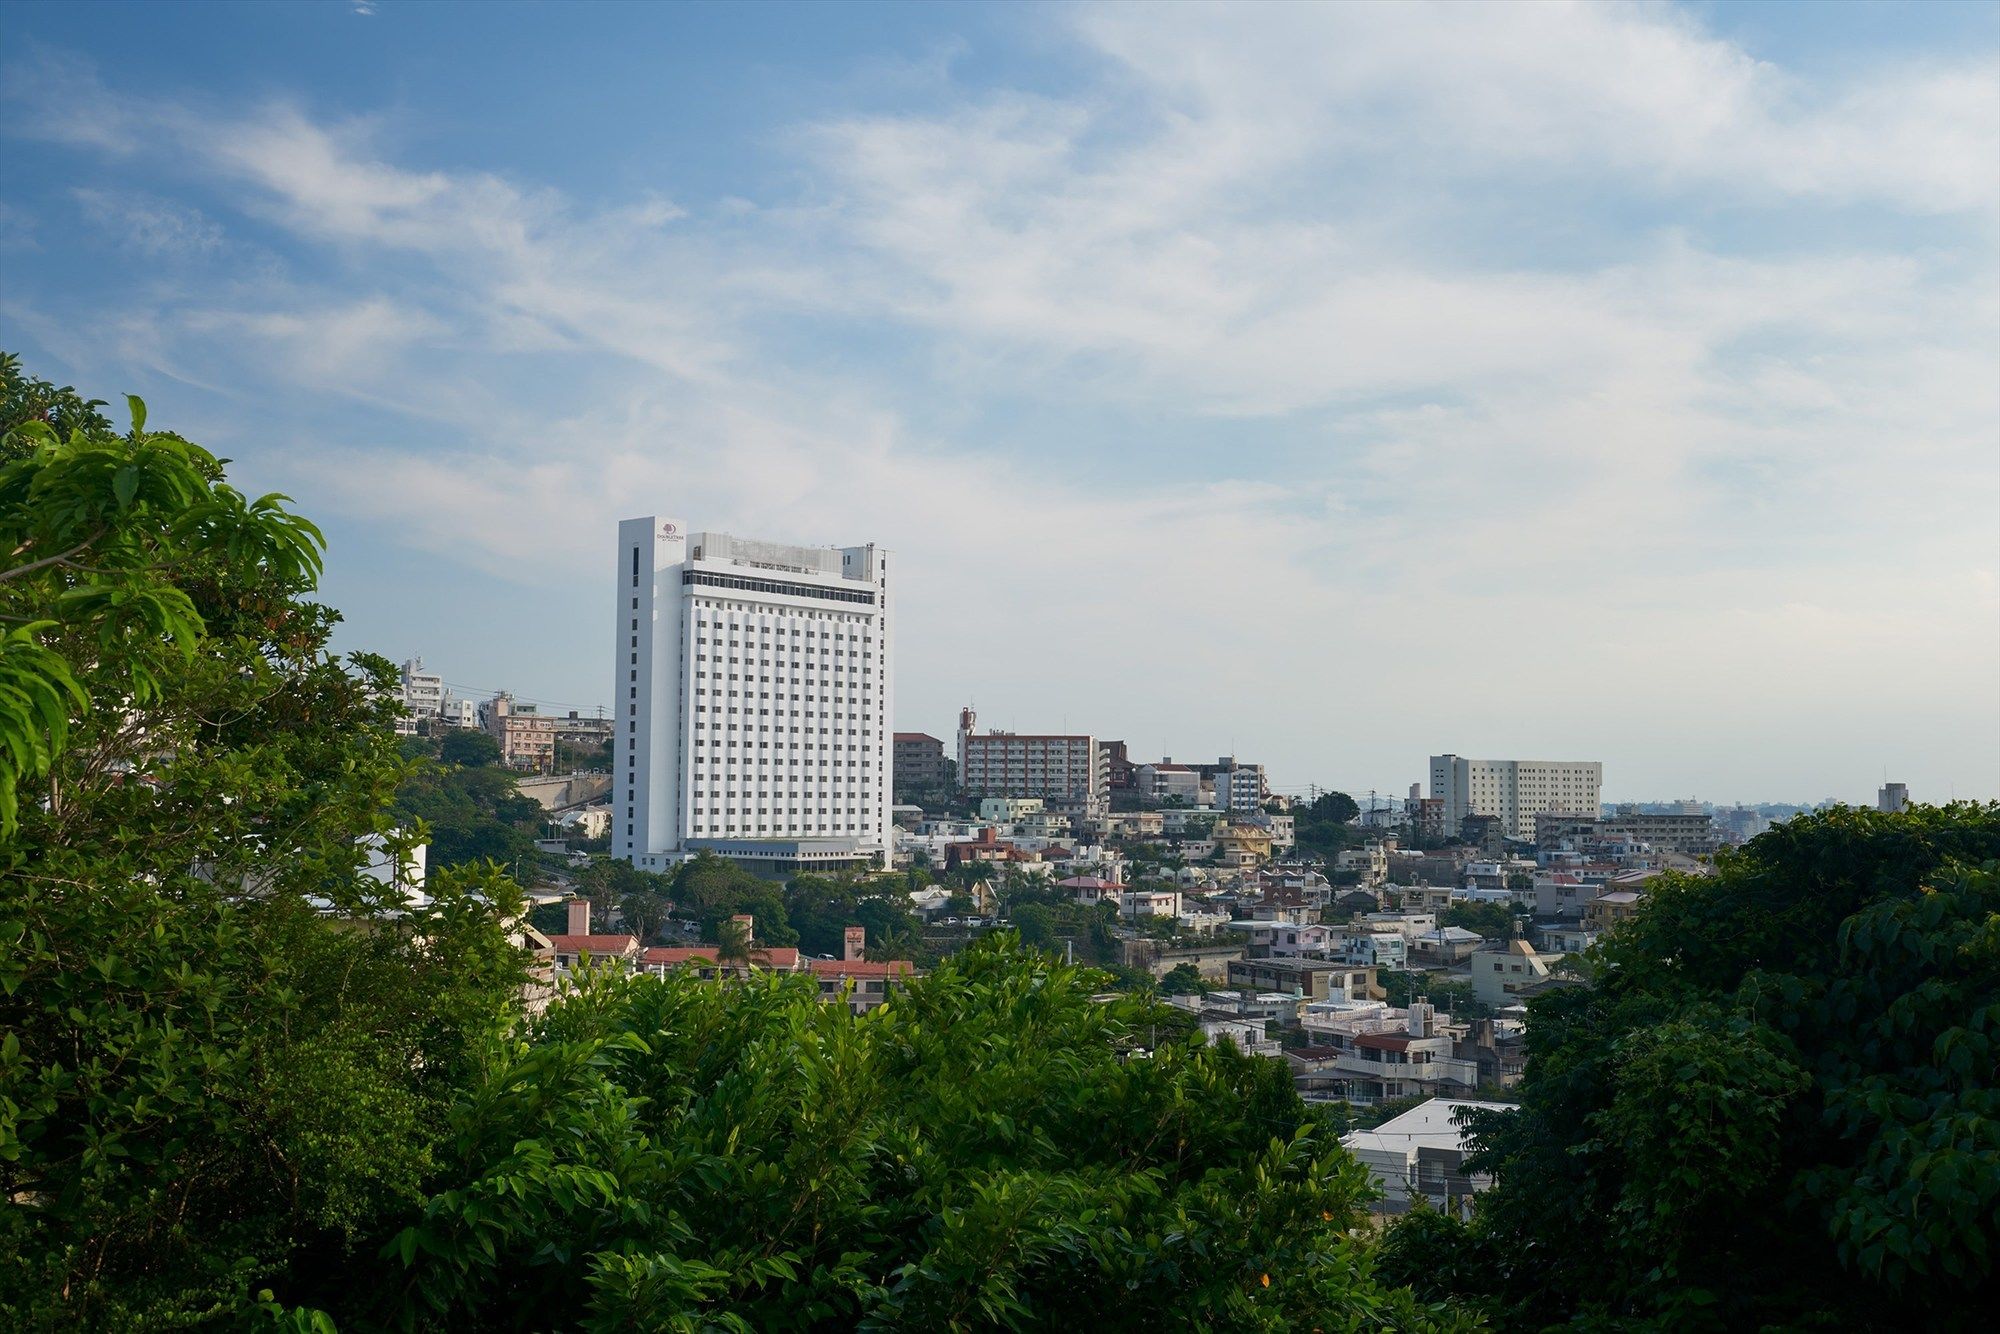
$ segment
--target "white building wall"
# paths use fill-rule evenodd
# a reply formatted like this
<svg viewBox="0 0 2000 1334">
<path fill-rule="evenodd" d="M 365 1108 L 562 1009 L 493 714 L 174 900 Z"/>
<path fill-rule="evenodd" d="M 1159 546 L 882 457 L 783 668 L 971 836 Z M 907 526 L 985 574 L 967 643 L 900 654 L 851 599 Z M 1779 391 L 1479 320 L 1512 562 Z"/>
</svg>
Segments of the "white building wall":
<svg viewBox="0 0 2000 1334">
<path fill-rule="evenodd" d="M 889 554 L 872 545 L 841 549 L 801 547 L 688 531 L 679 520 L 651 516 L 620 523 L 613 815 L 613 852 L 649 869 L 663 869 L 711 841 L 839 840 L 861 855 L 887 854 L 890 827 L 893 620 L 889 608 Z"/>
</svg>

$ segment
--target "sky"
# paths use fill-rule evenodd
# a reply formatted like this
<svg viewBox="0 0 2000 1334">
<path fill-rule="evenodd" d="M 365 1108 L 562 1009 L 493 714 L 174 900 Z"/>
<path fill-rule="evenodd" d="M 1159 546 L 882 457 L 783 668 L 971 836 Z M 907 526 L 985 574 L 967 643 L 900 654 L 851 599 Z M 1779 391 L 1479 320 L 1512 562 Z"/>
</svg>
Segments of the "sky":
<svg viewBox="0 0 2000 1334">
<path fill-rule="evenodd" d="M 225 455 L 245 490 L 283 490 L 326 529 L 340 647 L 423 659 L 456 686 L 588 711 L 609 700 L 615 521 L 657 511 L 705 528 L 804 544 L 880 543 L 899 553 L 897 727 L 947 737 L 964 702 L 991 726 L 1125 738 L 1134 756 L 1261 761 L 1277 788 L 1401 792 L 1436 754 L 1604 761 L 1606 799 L 1869 800 L 1886 777 L 1925 800 L 2000 796 L 2000 5 L 467 5 L 335 0 L 309 4 L 6 5 L 0 22 L 0 346 L 100 398 L 138 392 L 165 424 Z"/>
</svg>

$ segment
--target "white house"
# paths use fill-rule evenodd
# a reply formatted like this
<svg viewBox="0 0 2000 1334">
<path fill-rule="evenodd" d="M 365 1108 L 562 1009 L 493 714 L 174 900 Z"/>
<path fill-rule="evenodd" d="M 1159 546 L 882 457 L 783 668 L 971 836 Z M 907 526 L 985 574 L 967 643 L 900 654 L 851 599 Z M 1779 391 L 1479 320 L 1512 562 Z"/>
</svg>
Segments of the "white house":
<svg viewBox="0 0 2000 1334">
<path fill-rule="evenodd" d="M 1374 1177 L 1382 1193 L 1373 1206 L 1376 1213 L 1405 1214 L 1420 1198 L 1436 1208 L 1470 1217 L 1471 1196 L 1491 1183 L 1489 1177 L 1465 1175 L 1462 1164 L 1469 1146 L 1460 1113 L 1466 1109 L 1513 1110 L 1510 1104 L 1443 1098 L 1434 1098 L 1370 1130 L 1349 1132 L 1341 1141 Z"/>
</svg>

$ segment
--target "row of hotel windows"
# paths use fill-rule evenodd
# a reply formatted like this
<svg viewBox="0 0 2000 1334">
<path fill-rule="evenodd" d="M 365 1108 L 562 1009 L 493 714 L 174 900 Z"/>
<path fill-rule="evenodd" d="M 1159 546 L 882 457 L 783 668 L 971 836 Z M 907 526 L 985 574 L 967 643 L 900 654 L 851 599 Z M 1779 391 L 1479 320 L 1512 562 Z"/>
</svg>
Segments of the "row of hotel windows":
<svg viewBox="0 0 2000 1334">
<path fill-rule="evenodd" d="M 744 578 L 684 570 L 681 583 L 685 586 L 715 587 L 780 595 L 868 605 L 875 605 L 875 593 L 821 587 L 788 581 Z"/>
</svg>

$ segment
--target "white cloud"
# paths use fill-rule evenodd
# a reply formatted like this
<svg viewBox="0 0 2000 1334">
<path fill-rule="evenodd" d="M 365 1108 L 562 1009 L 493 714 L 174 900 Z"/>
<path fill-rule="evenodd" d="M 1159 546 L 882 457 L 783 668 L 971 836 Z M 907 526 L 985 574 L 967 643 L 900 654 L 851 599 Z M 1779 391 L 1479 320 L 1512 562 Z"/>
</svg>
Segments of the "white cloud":
<svg viewBox="0 0 2000 1334">
<path fill-rule="evenodd" d="M 1238 749 L 1298 781 L 1397 781 L 1433 749 L 1603 755 L 1618 791 L 1682 789 L 1725 764 L 1742 796 L 1916 744 L 1990 780 L 2000 729 L 1991 683 L 2000 672 L 2000 323 L 1992 231 L 2000 98 L 1971 57 L 1815 79 L 1762 62 L 1674 11 L 1645 6 L 1089 7 L 1069 19 L 1099 77 L 1074 95 L 952 90 L 932 113 L 827 117 L 798 129 L 806 198 L 691 204 L 666 180 L 627 206 L 591 209 L 533 182 L 403 164 L 366 120 L 329 121 L 283 105 L 224 120 L 170 108 L 151 123 L 190 172 L 298 238 L 328 274 L 167 299 L 150 327 L 189 379 L 258 378 L 384 409 L 405 424 L 343 425 L 286 460 L 299 492 L 369 520 L 393 540 L 538 589 L 593 585 L 612 519 L 656 506 L 708 525 L 821 541 L 883 540 L 905 552 L 904 721 L 932 727 L 971 692 L 995 723 L 1089 725 L 1147 750 Z M 1008 448 L 939 404 L 1054 404 L 1096 421 L 1187 422 L 1232 446 L 1201 458 Z M 770 332 L 794 320 L 910 340 L 915 368 L 796 354 Z M 67 141 L 124 149 L 143 122 L 108 94 Z M 1747 245 L 1698 225 L 1713 207 L 1760 217 Z M 1644 226 L 1594 217 L 1600 194 Z M 1880 240 L 1914 218 L 1925 245 Z M 589 685 L 572 678 L 528 685 L 570 697 Z M 1838 227 L 1861 213 L 1899 226 Z"/>
<path fill-rule="evenodd" d="M 213 251 L 223 243 L 223 229 L 199 210 L 139 192 L 124 192 L 79 188 L 73 192 L 86 222 L 111 236 L 116 243 L 152 257 L 185 256 Z"/>
</svg>

